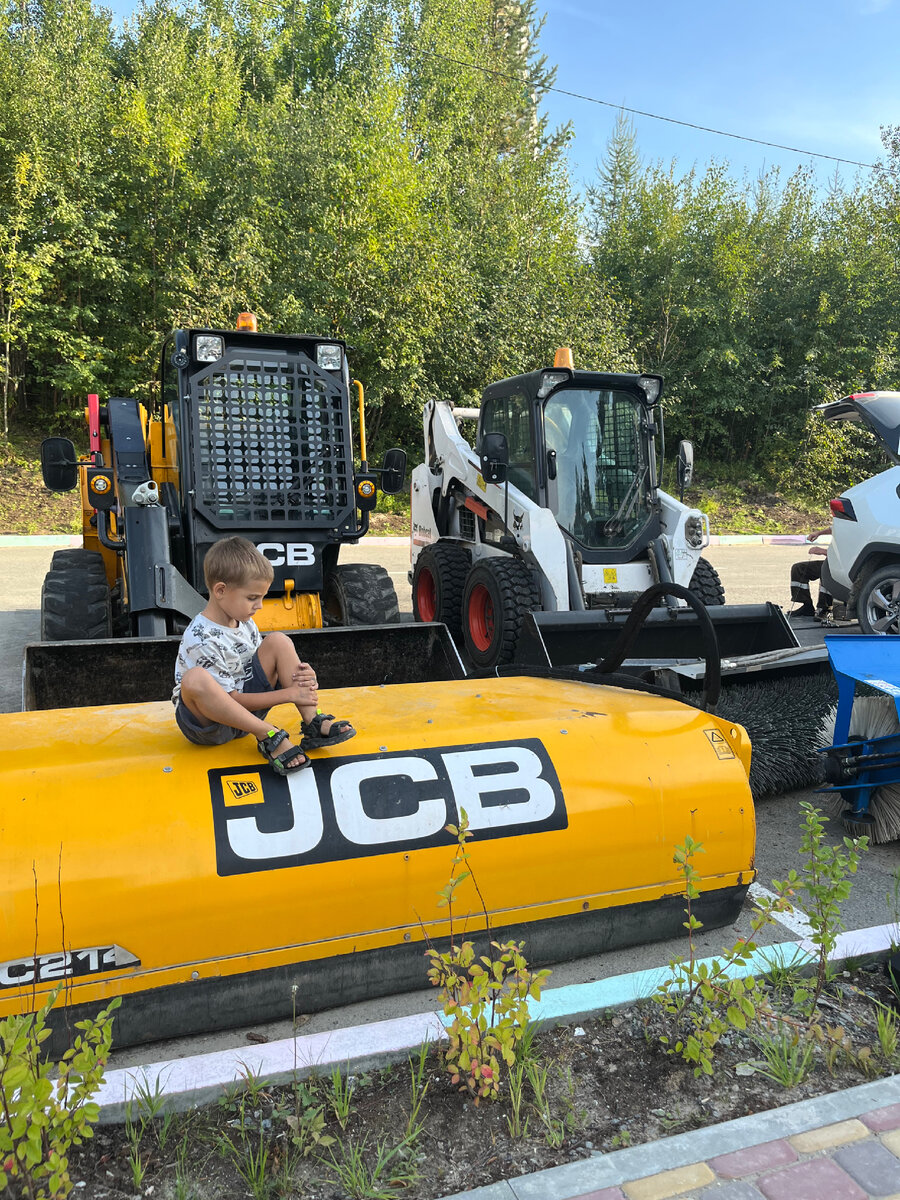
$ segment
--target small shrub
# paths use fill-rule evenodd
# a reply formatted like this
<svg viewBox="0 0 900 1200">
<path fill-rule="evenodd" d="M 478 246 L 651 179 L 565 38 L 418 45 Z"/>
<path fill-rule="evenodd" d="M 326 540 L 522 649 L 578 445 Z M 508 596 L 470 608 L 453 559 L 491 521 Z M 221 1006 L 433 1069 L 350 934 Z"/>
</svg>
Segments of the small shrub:
<svg viewBox="0 0 900 1200">
<path fill-rule="evenodd" d="M 112 1014 L 121 1002 L 118 997 L 95 1018 L 76 1022 L 76 1040 L 57 1063 L 41 1059 L 40 1047 L 51 1034 L 46 1021 L 58 994 L 56 990 L 37 1013 L 12 1016 L 0 1022 L 0 1175 L 0 1194 L 7 1187 L 28 1200 L 68 1196 L 73 1187 L 68 1170 L 68 1150 L 93 1135 L 92 1127 L 99 1115 L 99 1106 L 90 1099 L 101 1083 L 111 1044 Z"/>
<path fill-rule="evenodd" d="M 440 1000 L 446 1017 L 449 1045 L 443 1057 L 452 1082 L 476 1101 L 496 1098 L 500 1091 L 501 1060 L 507 1070 L 515 1065 L 517 1048 L 530 1030 L 528 997 L 538 999 L 550 971 L 531 972 L 524 954 L 524 942 L 499 943 L 492 938 L 487 909 L 469 865 L 466 843 L 470 836 L 467 814 L 462 809 L 459 827 L 448 825 L 446 829 L 458 839 L 449 882 L 439 895 L 438 905 L 450 908 L 450 948 L 443 952 L 430 945 L 425 952 L 431 964 L 427 974 L 432 984 L 440 989 Z M 490 942 L 490 954 L 478 956 L 472 941 L 457 942 L 453 930 L 452 906 L 455 889 L 467 878 L 472 878 L 481 901 Z"/>
</svg>

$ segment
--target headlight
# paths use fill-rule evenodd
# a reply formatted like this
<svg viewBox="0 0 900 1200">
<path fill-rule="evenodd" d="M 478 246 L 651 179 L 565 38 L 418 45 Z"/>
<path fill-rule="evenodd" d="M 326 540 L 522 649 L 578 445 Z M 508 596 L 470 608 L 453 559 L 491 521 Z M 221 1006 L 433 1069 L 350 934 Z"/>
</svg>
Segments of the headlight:
<svg viewBox="0 0 900 1200">
<path fill-rule="evenodd" d="M 316 349 L 316 355 L 317 365 L 322 369 L 332 371 L 340 371 L 342 364 L 342 346 L 335 344 L 327 344 L 323 343 L 318 345 Z"/>
<path fill-rule="evenodd" d="M 685 536 L 689 545 L 694 548 L 701 548 L 703 541 L 703 524 L 702 519 L 696 516 L 689 516 L 685 522 Z"/>
<path fill-rule="evenodd" d="M 224 340 L 221 336 L 209 335 L 199 335 L 195 338 L 194 347 L 194 358 L 200 362 L 212 362 L 222 357 L 224 350 Z"/>
<path fill-rule="evenodd" d="M 547 396 L 555 387 L 571 378 L 570 371 L 546 371 L 542 373 L 540 384 L 537 395 L 540 398 Z"/>
<path fill-rule="evenodd" d="M 641 375 L 638 379 L 638 383 L 644 392 L 649 405 L 654 405 L 658 399 L 661 391 L 662 383 L 661 377 L 653 375 Z"/>
</svg>

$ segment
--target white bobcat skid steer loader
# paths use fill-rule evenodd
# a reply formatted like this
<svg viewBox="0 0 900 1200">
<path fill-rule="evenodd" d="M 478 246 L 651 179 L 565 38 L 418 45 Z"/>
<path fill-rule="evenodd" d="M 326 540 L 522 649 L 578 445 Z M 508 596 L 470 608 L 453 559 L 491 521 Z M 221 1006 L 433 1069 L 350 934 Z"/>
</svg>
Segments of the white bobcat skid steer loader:
<svg viewBox="0 0 900 1200">
<path fill-rule="evenodd" d="M 429 402 L 424 409 L 425 462 L 412 473 L 411 578 L 415 619 L 445 622 L 478 667 L 490 669 L 507 662 L 560 663 L 553 642 L 569 663 L 602 658 L 616 637 L 635 598 L 655 582 L 687 585 L 706 606 L 724 606 L 724 592 L 716 571 L 701 553 L 709 541 L 707 517 L 659 489 L 655 440 L 661 435 L 660 376 L 574 371 L 569 351 L 560 351 L 554 367 L 500 381 L 486 388 L 479 410 L 454 410 L 444 402 Z M 744 655 L 796 647 L 796 639 L 775 606 L 732 606 L 711 611 L 723 654 Z M 649 619 L 634 652 L 648 659 L 677 659 L 695 652 L 696 615 L 671 598 Z M 461 436 L 456 417 L 478 417 L 476 449 Z M 692 456 L 689 443 L 679 447 L 679 482 L 689 482 Z"/>
</svg>

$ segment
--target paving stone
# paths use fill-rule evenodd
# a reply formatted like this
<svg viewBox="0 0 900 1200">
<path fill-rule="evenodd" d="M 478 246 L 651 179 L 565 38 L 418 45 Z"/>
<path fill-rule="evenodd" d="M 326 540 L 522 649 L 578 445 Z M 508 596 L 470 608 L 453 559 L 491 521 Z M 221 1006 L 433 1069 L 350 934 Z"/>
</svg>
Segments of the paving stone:
<svg viewBox="0 0 900 1200">
<path fill-rule="evenodd" d="M 817 1158 L 779 1169 L 757 1179 L 756 1184 L 767 1200 L 838 1200 L 868 1200 L 866 1194 L 837 1164 L 826 1158 Z"/>
<path fill-rule="evenodd" d="M 861 1115 L 860 1119 L 874 1132 L 883 1132 L 900 1128 L 900 1103 L 873 1110 Z"/>
<path fill-rule="evenodd" d="M 618 1187 L 612 1187 L 610 1188 L 605 1188 L 599 1191 L 595 1191 L 572 1198 L 572 1200 L 626 1200 L 625 1193 Z"/>
<path fill-rule="evenodd" d="M 882 1197 L 897 1191 L 900 1186 L 900 1160 L 878 1141 L 872 1140 L 846 1146 L 834 1152 L 834 1159 L 864 1190 L 877 1197 Z"/>
<path fill-rule="evenodd" d="M 794 1149 L 800 1154 L 809 1154 L 828 1149 L 870 1136 L 870 1130 L 857 1119 L 850 1119 L 792 1136 L 789 1140 Z"/>
<path fill-rule="evenodd" d="M 900 1159 L 900 1130 L 881 1134 L 880 1139 L 882 1143 L 896 1156 Z"/>
<path fill-rule="evenodd" d="M 724 1183 L 719 1183 L 704 1189 L 697 1194 L 697 1200 L 764 1200 L 763 1194 L 753 1185 L 744 1181 L 731 1181 Z"/>
<path fill-rule="evenodd" d="M 720 1176 L 726 1179 L 736 1179 L 763 1171 L 768 1169 L 797 1161 L 797 1154 L 793 1147 L 785 1140 L 777 1140 L 716 1157 L 709 1160 L 710 1167 Z"/>
<path fill-rule="evenodd" d="M 705 1163 L 697 1163 L 689 1166 L 673 1169 L 622 1185 L 628 1200 L 667 1200 L 671 1197 L 680 1196 L 693 1189 L 697 1189 L 715 1181 L 713 1173 Z"/>
</svg>

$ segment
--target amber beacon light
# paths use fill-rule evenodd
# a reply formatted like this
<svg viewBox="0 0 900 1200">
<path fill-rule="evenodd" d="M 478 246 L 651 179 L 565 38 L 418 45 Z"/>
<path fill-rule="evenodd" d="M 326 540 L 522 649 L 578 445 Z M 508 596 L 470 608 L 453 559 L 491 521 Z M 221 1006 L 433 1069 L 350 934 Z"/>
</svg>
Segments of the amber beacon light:
<svg viewBox="0 0 900 1200">
<path fill-rule="evenodd" d="M 257 332 L 258 328 L 257 317 L 253 312 L 245 311 L 238 314 L 236 325 L 237 331 L 244 331 Z"/>
</svg>

